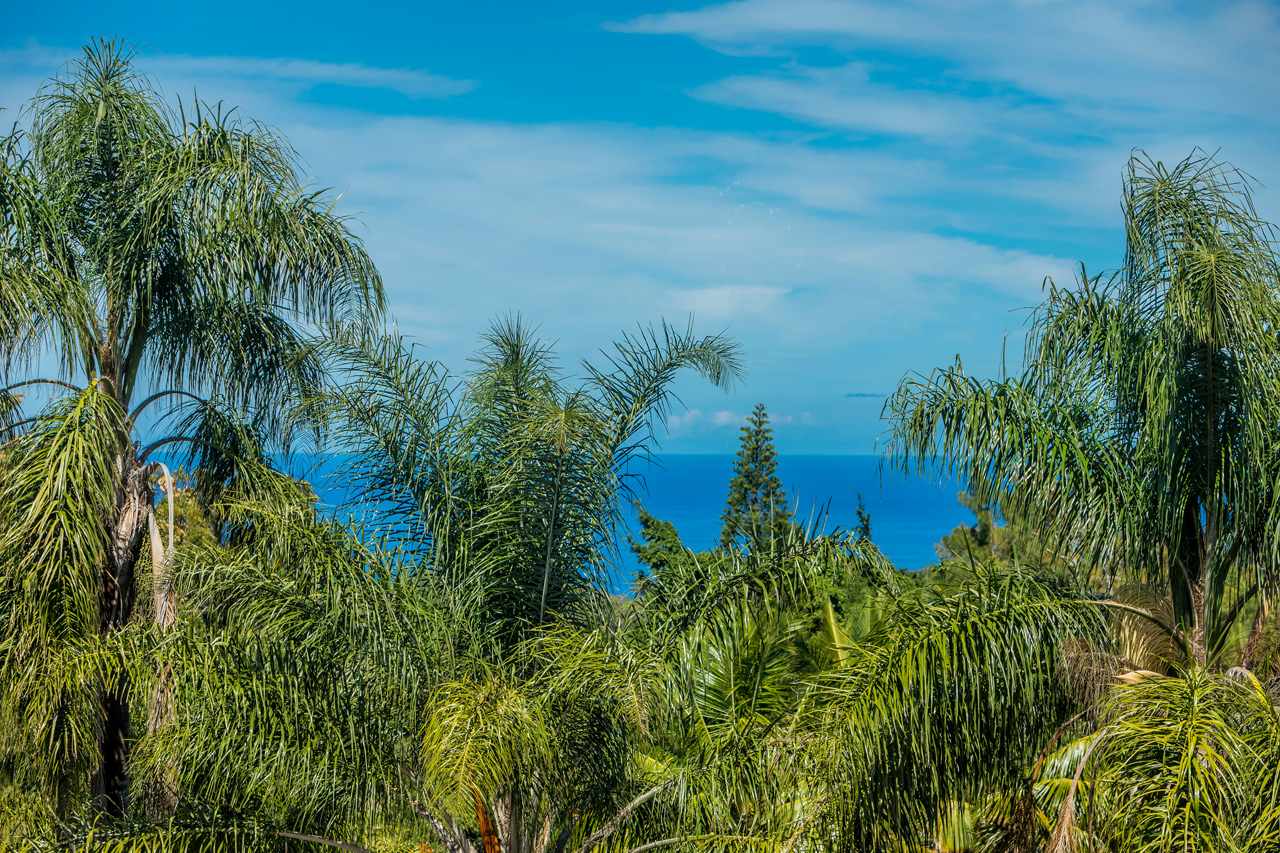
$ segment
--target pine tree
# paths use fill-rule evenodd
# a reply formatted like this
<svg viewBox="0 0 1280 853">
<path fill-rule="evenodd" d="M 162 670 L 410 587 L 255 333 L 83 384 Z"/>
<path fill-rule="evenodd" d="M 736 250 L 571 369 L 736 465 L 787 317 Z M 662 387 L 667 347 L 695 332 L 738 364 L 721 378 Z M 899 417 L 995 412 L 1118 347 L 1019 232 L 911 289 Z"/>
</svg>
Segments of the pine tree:
<svg viewBox="0 0 1280 853">
<path fill-rule="evenodd" d="M 741 540 L 757 551 L 776 536 L 783 535 L 791 523 L 786 492 L 776 474 L 777 456 L 765 406 L 758 403 L 743 429 L 725 509 L 721 517 L 722 523 L 721 546 L 728 547 Z"/>
<path fill-rule="evenodd" d="M 854 530 L 858 538 L 871 542 L 871 518 L 870 514 L 866 509 L 864 498 L 860 492 L 857 493 L 858 503 L 856 510 L 856 515 L 858 522 Z"/>
<path fill-rule="evenodd" d="M 638 541 L 634 536 L 628 536 L 629 549 L 636 555 L 639 562 L 651 570 L 658 571 L 669 568 L 677 563 L 687 559 L 687 551 L 673 523 L 655 518 L 637 501 L 635 505 L 641 528 L 640 533 L 643 541 Z"/>
</svg>

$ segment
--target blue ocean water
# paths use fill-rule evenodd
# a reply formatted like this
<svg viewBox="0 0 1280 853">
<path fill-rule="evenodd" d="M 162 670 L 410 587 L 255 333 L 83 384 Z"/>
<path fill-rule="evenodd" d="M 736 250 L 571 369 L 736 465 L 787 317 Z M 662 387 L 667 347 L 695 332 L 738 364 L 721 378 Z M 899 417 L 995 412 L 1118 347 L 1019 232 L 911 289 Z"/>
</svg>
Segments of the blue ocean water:
<svg viewBox="0 0 1280 853">
<path fill-rule="evenodd" d="M 958 504 L 956 484 L 881 470 L 881 457 L 866 455 L 779 455 L 778 473 L 802 522 L 825 513 L 825 530 L 855 527 L 859 492 L 871 517 L 872 540 L 895 565 L 905 569 L 921 569 L 936 560 L 935 544 L 958 524 L 974 522 L 972 514 Z M 656 517 L 674 523 L 685 545 L 697 551 L 711 548 L 720 535 L 720 518 L 733 472 L 734 455 L 671 454 L 632 470 L 639 478 L 631 482 L 643 506 Z M 341 456 L 307 455 L 295 459 L 290 472 L 312 481 L 324 509 L 340 513 L 351 485 L 341 479 Z M 629 505 L 622 507 L 628 527 L 618 542 L 621 560 L 610 581 L 615 592 L 626 592 L 640 565 L 625 543 L 627 532 L 639 537 L 635 510 Z"/>
<path fill-rule="evenodd" d="M 827 510 L 827 530 L 837 526 L 847 529 L 855 527 L 859 491 L 871 516 L 872 540 L 895 565 L 907 569 L 919 569 L 937 560 L 934 545 L 960 523 L 973 523 L 973 514 L 958 504 L 956 483 L 912 477 L 880 469 L 881 457 L 862 455 L 779 455 L 778 472 L 801 521 Z M 642 468 L 643 488 L 636 486 L 643 507 L 656 517 L 674 524 L 685 545 L 697 551 L 710 547 L 719 539 L 721 512 L 725 503 L 734 460 L 733 455 L 666 455 L 659 460 L 661 467 Z M 632 554 L 624 549 L 624 568 L 632 574 L 640 568 Z M 639 530 L 634 511 L 626 513 L 632 530 Z"/>
</svg>

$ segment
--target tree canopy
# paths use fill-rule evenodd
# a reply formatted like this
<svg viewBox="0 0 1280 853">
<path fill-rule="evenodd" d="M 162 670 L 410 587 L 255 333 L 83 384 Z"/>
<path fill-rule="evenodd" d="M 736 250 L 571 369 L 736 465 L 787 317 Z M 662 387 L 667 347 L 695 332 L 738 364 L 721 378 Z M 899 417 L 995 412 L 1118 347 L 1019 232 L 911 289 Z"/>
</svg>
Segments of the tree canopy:
<svg viewBox="0 0 1280 853">
<path fill-rule="evenodd" d="M 1280 274 L 1271 225 L 1257 218 L 1248 179 L 1241 172 L 1199 154 L 1171 167 L 1137 155 L 1130 162 L 1124 188 L 1125 264 L 1114 274 L 1089 277 L 1082 267 L 1077 288 L 1063 289 L 1048 281 L 1048 298 L 1033 316 L 1022 373 L 990 382 L 968 376 L 960 365 L 906 381 L 885 407 L 892 424 L 890 446 L 899 467 L 947 469 L 967 481 L 978 500 L 1052 537 L 1055 546 L 1113 579 L 1123 575 L 1162 585 L 1172 606 L 1175 624 L 1166 626 L 1193 659 L 1202 662 L 1220 655 L 1235 621 L 1255 595 L 1275 593 L 1277 577 L 1276 418 L 1280 356 L 1274 331 L 1280 318 Z"/>
<path fill-rule="evenodd" d="M 188 112 L 172 110 L 133 68 L 130 48 L 100 40 L 43 89 L 23 114 L 27 123 L 3 139 L 0 172 L 0 356 L 7 381 L 0 393 L 0 437 L 6 475 L 0 488 L 0 553 L 3 559 L 5 719 L 44 747 L 47 776 L 58 779 L 58 811 L 66 818 L 80 769 L 93 768 L 92 787 L 107 813 L 121 818 L 129 812 L 132 681 L 122 674 L 86 676 L 81 684 L 54 685 L 88 648 L 99 655 L 137 620 L 138 562 L 149 532 L 154 610 L 146 619 L 165 629 L 173 616 L 171 571 L 156 520 L 152 477 L 160 471 L 172 502 L 173 477 L 151 454 L 167 444 L 185 445 L 206 493 L 245 483 L 246 467 L 261 466 L 269 441 L 289 444 L 286 401 L 318 385 L 324 369 L 305 342 L 306 328 L 377 319 L 383 304 L 381 280 L 366 253 L 324 195 L 301 184 L 294 152 L 278 134 L 235 113 L 195 102 Z M 173 432 L 148 443 L 140 440 L 140 425 L 153 415 L 157 406 Z M 56 398 L 42 413 L 26 417 L 21 394 L 44 389 Z M 32 374 L 50 362 L 60 366 L 59 376 Z"/>
<path fill-rule="evenodd" d="M 383 325 L 382 279 L 330 198 L 302 184 L 293 150 L 276 132 L 220 106 L 171 107 L 133 68 L 130 48 L 104 40 L 44 88 L 4 143 L 0 185 L 0 661 L 0 847 L 33 851 L 344 851 L 356 853 L 548 853 L 947 851 L 1274 851 L 1280 843 L 1280 624 L 1275 615 L 1280 296 L 1272 227 L 1254 212 L 1248 178 L 1200 153 L 1173 167 L 1136 155 L 1123 182 L 1127 241 L 1120 270 L 1049 290 L 1032 319 L 1022 372 L 985 381 L 954 367 L 907 378 L 887 404 L 890 469 L 945 471 L 963 479 L 977 522 L 942 535 L 938 564 L 921 573 L 895 568 L 873 544 L 864 502 L 850 532 L 794 523 L 763 404 L 744 425 L 717 549 L 689 552 L 674 527 L 639 509 L 645 572 L 624 595 L 617 588 L 624 505 L 638 499 L 637 469 L 655 453 L 682 374 L 727 391 L 745 374 L 737 342 L 662 321 L 624 332 L 593 356 L 569 366 L 522 316 L 504 315 L 483 332 L 469 370 L 455 375 Z M 289 452 L 305 440 L 324 463 L 301 479 Z"/>
<path fill-rule="evenodd" d="M 721 516 L 722 527 L 720 545 L 727 548 L 737 542 L 746 541 L 757 547 L 784 533 L 791 522 L 787 495 L 777 474 L 777 455 L 765 405 L 757 404 L 741 430 L 740 447 L 734 462 L 734 476 L 730 482 L 726 506 Z"/>
</svg>

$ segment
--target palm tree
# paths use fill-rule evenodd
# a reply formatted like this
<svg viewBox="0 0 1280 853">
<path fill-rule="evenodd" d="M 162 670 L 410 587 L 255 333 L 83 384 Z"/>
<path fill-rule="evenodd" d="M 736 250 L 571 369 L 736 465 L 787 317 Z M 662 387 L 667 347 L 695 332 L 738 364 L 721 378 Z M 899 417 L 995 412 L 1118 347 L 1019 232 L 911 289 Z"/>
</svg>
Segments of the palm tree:
<svg viewBox="0 0 1280 853">
<path fill-rule="evenodd" d="M 437 364 L 419 362 L 400 340 L 358 332 L 333 338 L 325 347 L 331 362 L 341 367 L 342 379 L 311 399 L 312 411 L 330 425 L 332 445 L 345 451 L 340 477 L 386 533 L 420 554 L 425 568 L 460 580 L 484 567 L 488 574 L 487 608 L 497 631 L 509 646 L 557 614 L 568 616 L 599 593 L 613 559 L 622 498 L 628 498 L 638 468 L 656 444 L 653 428 L 675 402 L 670 386 L 677 374 L 690 369 L 726 390 L 743 374 L 737 345 L 723 336 L 701 336 L 663 324 L 623 335 L 603 356 L 603 365 L 584 360 L 581 377 L 564 376 L 548 343 L 538 341 L 529 325 L 517 317 L 500 320 L 484 334 L 476 369 L 462 381 L 452 378 Z"/>
<path fill-rule="evenodd" d="M 644 632 L 664 660 L 669 704 L 645 757 L 676 781 L 669 793 L 650 804 L 654 812 L 631 817 L 635 848 L 707 839 L 711 845 L 767 845 L 774 849 L 890 850 L 923 849 L 961 824 L 965 806 L 1020 784 L 1043 743 L 1077 712 L 1080 686 L 1062 662 L 1105 644 L 1106 626 L 1097 609 L 1068 586 L 1017 567 L 982 567 L 943 590 L 895 570 L 859 535 L 806 536 L 798 525 L 765 554 L 731 552 L 716 561 L 689 557 L 657 568 L 641 584 L 635 607 Z"/>
<path fill-rule="evenodd" d="M 187 446 L 209 488 L 236 478 L 244 460 L 266 459 L 266 438 L 287 438 L 282 402 L 316 385 L 323 371 L 317 357 L 303 346 L 307 328 L 379 316 L 383 303 L 380 277 L 331 200 L 301 183 L 294 153 L 278 134 L 237 114 L 197 103 L 191 113 L 172 111 L 133 66 L 131 49 L 102 40 L 42 90 L 25 112 L 30 127 L 5 137 L 0 179 L 0 353 L 10 381 L 3 391 L 3 478 L 0 499 L 4 597 L 25 609 L 9 614 L 2 666 L 7 687 L 5 710 L 21 717 L 34 695 L 17 688 L 40 654 L 55 655 L 57 645 L 110 637 L 134 622 L 138 561 L 149 526 L 156 598 L 154 620 L 161 629 L 172 620 L 173 600 L 154 512 L 153 475 L 166 470 L 152 455 L 168 444 Z M 45 734 L 65 779 L 77 760 L 95 768 L 95 786 L 102 810 L 117 817 L 127 811 L 130 693 L 127 681 L 107 675 L 104 684 L 82 688 L 99 696 L 101 720 L 84 731 L 62 730 L 69 695 L 49 708 Z M 42 389 L 60 398 L 44 414 L 23 416 L 19 393 Z M 169 415 L 179 415 L 171 432 L 147 444 L 139 436 Z M 57 363 L 57 376 L 37 376 L 36 370 Z M 96 745 L 84 742 L 96 728 Z"/>
<path fill-rule="evenodd" d="M 473 649 L 472 664 L 434 690 L 418 812 L 431 821 L 449 849 L 466 848 L 467 838 L 457 830 L 461 810 L 473 812 L 489 852 L 562 849 L 595 818 L 608 822 L 628 772 L 627 746 L 643 726 L 612 703 L 609 657 L 583 652 L 571 662 L 529 651 L 528 644 L 558 626 L 593 629 L 614 554 L 620 501 L 627 497 L 634 466 L 654 445 L 652 427 L 672 406 L 671 381 L 688 368 L 726 389 L 742 373 L 736 345 L 722 336 L 699 336 L 664 325 L 620 337 L 598 366 L 584 360 L 581 377 L 564 376 L 551 350 L 519 317 L 501 320 L 485 333 L 476 371 L 456 381 L 435 365 L 418 362 L 399 340 L 358 333 L 332 339 L 328 350 L 346 379 L 313 399 L 347 456 L 343 474 L 384 532 L 418 558 L 416 573 L 438 579 L 441 589 L 475 591 L 480 598 L 475 612 L 495 646 Z"/>
<path fill-rule="evenodd" d="M 1077 290 L 1058 289 L 1050 280 L 1048 297 L 1032 316 L 1025 365 L 1019 375 L 988 382 L 968 376 L 960 365 L 905 381 L 885 406 L 892 423 L 888 450 L 900 468 L 944 469 L 967 481 L 978 501 L 1038 532 L 1077 564 L 1082 582 L 1100 573 L 1108 591 L 1120 580 L 1158 584 L 1173 607 L 1172 622 L 1149 609 L 1107 602 L 1160 626 L 1192 661 L 1214 661 L 1222 655 L 1234 625 L 1257 601 L 1274 595 L 1280 576 L 1280 503 L 1277 499 L 1280 386 L 1280 268 L 1273 244 L 1274 229 L 1255 215 L 1248 177 L 1208 156 L 1197 154 L 1171 168 L 1140 155 L 1130 159 L 1124 189 L 1126 248 L 1123 267 L 1107 277 L 1081 274 Z"/>
<path fill-rule="evenodd" d="M 208 501 L 224 535 L 179 551 L 170 568 L 176 590 L 174 623 L 158 640 L 139 622 L 115 633 L 101 661 L 127 642 L 147 653 L 128 656 L 127 681 L 146 694 L 170 684 L 173 714 L 139 738 L 131 768 L 145 782 L 168 779 L 179 795 L 169 819 L 115 831 L 118 839 L 239 845 L 284 837 L 358 851 L 379 823 L 399 824 L 465 850 L 468 824 L 487 825 L 508 851 L 547 848 L 546 820 L 558 820 L 550 846 L 582 845 L 622 806 L 636 779 L 631 760 L 647 711 L 644 656 L 626 657 L 591 630 L 605 601 L 603 570 L 629 463 L 650 446 L 649 426 L 670 404 L 669 384 L 678 371 L 691 367 L 723 386 L 740 372 L 732 342 L 662 327 L 622 337 L 601 369 L 586 366 L 577 386 L 550 370 L 520 372 L 543 347 L 515 322 L 496 326 L 479 369 L 464 381 L 451 378 L 438 364 L 419 362 L 401 340 L 351 326 L 329 336 L 316 351 L 336 368 L 332 381 L 304 398 L 304 416 L 324 419 L 356 478 L 350 481 L 367 527 L 320 517 L 302 485 L 269 470 L 262 460 L 237 460 L 235 476 Z M 514 710 L 514 724 L 508 726 L 494 708 Z M 513 767 L 531 773 L 515 780 L 499 771 Z M 452 749 L 458 741 L 493 747 Z"/>
</svg>

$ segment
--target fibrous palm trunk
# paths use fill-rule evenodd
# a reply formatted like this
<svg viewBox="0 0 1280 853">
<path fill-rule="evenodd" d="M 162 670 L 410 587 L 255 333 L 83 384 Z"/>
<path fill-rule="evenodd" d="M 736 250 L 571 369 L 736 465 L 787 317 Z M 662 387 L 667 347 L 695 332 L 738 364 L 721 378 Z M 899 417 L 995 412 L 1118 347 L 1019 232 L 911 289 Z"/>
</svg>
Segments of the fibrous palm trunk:
<svg viewBox="0 0 1280 853">
<path fill-rule="evenodd" d="M 176 615 L 176 595 L 172 574 L 174 550 L 174 509 L 175 493 L 172 476 L 167 467 L 159 465 L 164 475 L 168 514 L 168 545 L 163 543 L 154 510 L 148 513 L 148 525 L 152 563 L 154 623 L 157 635 L 163 634 L 172 624 Z M 148 715 L 147 732 L 152 735 L 175 720 L 175 711 L 173 704 L 173 674 L 168 664 L 161 663 Z M 147 803 L 148 814 L 153 818 L 161 818 L 172 813 L 176 806 L 177 788 L 172 761 L 163 767 L 151 787 Z"/>
<path fill-rule="evenodd" d="M 483 843 L 484 853 L 501 853 L 501 845 L 499 837 L 479 790 L 475 790 L 474 795 L 475 809 Z"/>
<path fill-rule="evenodd" d="M 101 632 L 105 636 L 121 630 L 131 618 L 134 601 L 135 570 L 154 495 L 147 466 L 139 464 L 131 454 L 121 454 L 117 464 L 120 477 L 115 522 L 110 532 L 108 559 L 103 571 L 104 598 L 102 611 Z M 124 817 L 129 807 L 129 788 L 128 765 L 130 738 L 129 684 L 126 676 L 121 674 L 113 684 L 105 685 L 102 697 L 103 714 L 99 740 L 100 760 L 94 786 L 104 812 L 113 817 Z"/>
</svg>

